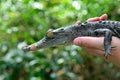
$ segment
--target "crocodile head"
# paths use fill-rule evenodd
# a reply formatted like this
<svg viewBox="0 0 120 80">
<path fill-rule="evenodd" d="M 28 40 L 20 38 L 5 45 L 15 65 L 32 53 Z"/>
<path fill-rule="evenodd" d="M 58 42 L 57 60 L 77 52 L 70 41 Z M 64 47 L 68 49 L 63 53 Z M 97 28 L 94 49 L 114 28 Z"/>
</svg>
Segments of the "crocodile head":
<svg viewBox="0 0 120 80">
<path fill-rule="evenodd" d="M 71 34 L 71 31 L 65 28 L 60 28 L 53 30 L 54 29 L 50 29 L 46 32 L 46 36 L 44 38 L 37 42 L 33 44 L 23 48 L 24 51 L 32 51 L 43 48 L 54 46 L 61 44 L 64 44 L 72 42 L 70 38 Z"/>
<path fill-rule="evenodd" d="M 46 36 L 38 42 L 38 48 L 41 48 L 53 46 L 60 44 L 64 44 L 69 42 L 69 35 L 70 35 L 68 31 L 65 30 L 65 28 L 58 28 L 60 29 L 52 30 L 54 29 L 50 29 L 46 32 Z"/>
</svg>

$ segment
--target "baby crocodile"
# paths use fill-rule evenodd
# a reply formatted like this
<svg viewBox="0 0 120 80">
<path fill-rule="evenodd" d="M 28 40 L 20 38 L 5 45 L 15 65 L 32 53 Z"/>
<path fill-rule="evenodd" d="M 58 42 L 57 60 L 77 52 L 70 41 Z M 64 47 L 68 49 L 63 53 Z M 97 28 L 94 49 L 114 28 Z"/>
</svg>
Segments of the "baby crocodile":
<svg viewBox="0 0 120 80">
<path fill-rule="evenodd" d="M 109 54 L 110 56 L 110 51 L 115 47 L 111 46 L 112 36 L 114 36 L 120 38 L 120 22 L 118 21 L 97 21 L 95 22 L 87 22 L 81 23 L 77 25 L 71 25 L 69 26 L 56 29 L 55 30 L 51 29 L 48 30 L 45 37 L 39 41 L 31 45 L 27 46 L 22 49 L 25 51 L 33 51 L 39 49 L 48 47 L 55 46 L 59 44 L 72 43 L 75 38 L 83 36 L 91 36 L 95 37 L 104 36 L 104 48 L 105 50 L 104 55 L 106 58 Z"/>
</svg>

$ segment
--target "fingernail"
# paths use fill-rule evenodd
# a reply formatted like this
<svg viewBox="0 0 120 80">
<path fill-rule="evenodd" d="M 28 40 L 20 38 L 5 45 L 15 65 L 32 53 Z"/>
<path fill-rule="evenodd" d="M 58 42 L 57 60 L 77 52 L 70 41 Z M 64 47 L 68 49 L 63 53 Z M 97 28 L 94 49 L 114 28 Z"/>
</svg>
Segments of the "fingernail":
<svg viewBox="0 0 120 80">
<path fill-rule="evenodd" d="M 80 25 L 81 23 L 82 22 L 78 21 L 74 24 Z"/>
<path fill-rule="evenodd" d="M 76 40 L 75 38 L 73 42 L 74 44 L 79 46 L 81 43 L 80 39 L 78 38 L 76 38 Z"/>
<path fill-rule="evenodd" d="M 108 16 L 107 14 L 102 14 L 104 15 L 100 16 L 100 20 L 106 20 Z"/>
</svg>

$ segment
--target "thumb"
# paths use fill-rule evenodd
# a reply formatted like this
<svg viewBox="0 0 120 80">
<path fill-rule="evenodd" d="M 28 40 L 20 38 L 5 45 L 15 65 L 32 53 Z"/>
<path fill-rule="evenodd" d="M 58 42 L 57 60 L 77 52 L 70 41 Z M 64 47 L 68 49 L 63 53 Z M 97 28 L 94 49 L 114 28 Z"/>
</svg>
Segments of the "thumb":
<svg viewBox="0 0 120 80">
<path fill-rule="evenodd" d="M 75 39 L 74 39 L 73 43 L 78 46 L 92 48 L 103 49 L 103 41 L 104 37 L 79 37 Z"/>
</svg>

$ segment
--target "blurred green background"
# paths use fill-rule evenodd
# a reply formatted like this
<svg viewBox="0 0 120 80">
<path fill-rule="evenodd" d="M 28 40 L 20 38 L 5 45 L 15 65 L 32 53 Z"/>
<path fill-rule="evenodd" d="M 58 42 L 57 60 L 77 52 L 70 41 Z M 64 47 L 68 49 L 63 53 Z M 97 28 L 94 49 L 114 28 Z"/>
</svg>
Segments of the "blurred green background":
<svg viewBox="0 0 120 80">
<path fill-rule="evenodd" d="M 45 34 L 48 29 L 51 28 L 55 29 L 60 27 L 63 26 L 74 24 L 77 20 L 81 20 L 83 23 L 87 19 L 91 17 L 101 16 L 102 14 L 107 13 L 108 15 L 108 19 L 113 20 L 119 20 L 120 22 L 120 0 L 66 0 L 0 0 L 0 80 L 120 80 L 120 72 L 119 67 L 118 67 L 112 63 L 106 61 L 97 57 L 91 55 L 87 52 L 79 47 L 75 46 L 76 45 L 64 46 L 60 46 L 43 49 L 33 52 L 24 53 L 20 48 L 26 44 L 31 44 L 41 39 Z"/>
</svg>

